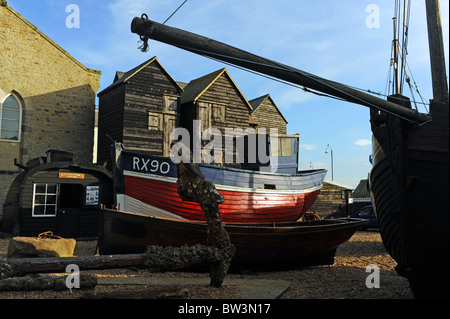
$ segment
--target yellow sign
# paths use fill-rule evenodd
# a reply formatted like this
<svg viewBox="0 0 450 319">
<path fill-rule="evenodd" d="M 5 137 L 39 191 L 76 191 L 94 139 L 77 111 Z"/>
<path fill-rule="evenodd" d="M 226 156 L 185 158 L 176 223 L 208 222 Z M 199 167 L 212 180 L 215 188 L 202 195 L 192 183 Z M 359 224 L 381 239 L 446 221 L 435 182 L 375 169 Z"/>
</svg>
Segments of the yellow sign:
<svg viewBox="0 0 450 319">
<path fill-rule="evenodd" d="M 59 172 L 59 178 L 62 179 L 83 179 L 85 178 L 85 174 L 79 173 L 73 173 Z"/>
</svg>

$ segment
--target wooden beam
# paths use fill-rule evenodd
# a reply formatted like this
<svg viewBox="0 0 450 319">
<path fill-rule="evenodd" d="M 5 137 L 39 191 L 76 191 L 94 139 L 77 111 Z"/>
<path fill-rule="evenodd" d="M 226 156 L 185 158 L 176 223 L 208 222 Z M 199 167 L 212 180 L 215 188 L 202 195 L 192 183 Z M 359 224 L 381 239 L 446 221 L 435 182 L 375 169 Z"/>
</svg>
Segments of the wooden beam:
<svg viewBox="0 0 450 319">
<path fill-rule="evenodd" d="M 441 20 L 440 15 L 439 0 L 426 0 L 426 8 L 430 57 L 432 78 L 433 90 L 433 101 L 438 103 L 443 102 L 448 102 L 449 95 L 448 94 L 448 87 L 445 63 L 445 56 Z"/>
<path fill-rule="evenodd" d="M 93 270 L 118 268 L 137 267 L 144 267 L 143 254 L 125 254 L 123 255 L 87 256 L 73 257 L 59 257 L 37 258 L 10 258 L 7 262 L 12 270 L 11 276 L 19 276 L 27 274 L 40 273 L 54 273 L 65 272 L 67 266 L 73 264 L 77 265 L 82 270 Z"/>
<path fill-rule="evenodd" d="M 173 247 L 148 246 L 146 252 L 139 254 L 126 254 L 112 255 L 90 256 L 68 257 L 16 258 L 10 258 L 6 260 L 0 259 L 0 280 L 11 277 L 37 273 L 56 273 L 65 272 L 67 266 L 72 264 L 78 266 L 80 270 L 94 270 L 135 267 L 138 268 L 153 268 L 165 270 L 175 270 L 188 269 L 198 265 L 210 263 L 215 264 L 220 263 L 224 260 L 228 261 L 227 267 L 231 260 L 228 251 L 223 252 L 220 248 L 216 247 L 197 244 L 193 246 Z M 234 257 L 234 249 L 232 252 Z"/>
<path fill-rule="evenodd" d="M 376 108 L 414 122 L 425 122 L 430 120 L 429 116 L 401 106 L 366 93 L 356 90 L 345 85 L 322 78 L 317 76 L 247 52 L 214 40 L 182 30 L 164 25 L 144 18 L 136 18 L 133 19 L 131 27 L 132 32 L 138 34 L 145 42 L 150 38 L 198 54 L 210 57 L 239 66 L 289 82 L 306 87 L 337 97 L 342 98 L 350 102 L 366 106 L 367 107 Z"/>
</svg>

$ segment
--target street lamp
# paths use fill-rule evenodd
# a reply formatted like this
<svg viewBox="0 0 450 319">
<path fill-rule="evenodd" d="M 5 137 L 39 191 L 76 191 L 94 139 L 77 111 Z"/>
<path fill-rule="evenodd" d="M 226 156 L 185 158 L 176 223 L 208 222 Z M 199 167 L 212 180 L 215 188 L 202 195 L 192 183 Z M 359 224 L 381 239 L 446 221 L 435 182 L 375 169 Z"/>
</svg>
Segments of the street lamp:
<svg viewBox="0 0 450 319">
<path fill-rule="evenodd" d="M 334 181 L 333 163 L 333 151 L 329 144 L 328 144 L 325 151 L 325 154 L 328 154 L 328 149 L 330 149 L 331 157 L 331 167 L 332 181 Z"/>
</svg>

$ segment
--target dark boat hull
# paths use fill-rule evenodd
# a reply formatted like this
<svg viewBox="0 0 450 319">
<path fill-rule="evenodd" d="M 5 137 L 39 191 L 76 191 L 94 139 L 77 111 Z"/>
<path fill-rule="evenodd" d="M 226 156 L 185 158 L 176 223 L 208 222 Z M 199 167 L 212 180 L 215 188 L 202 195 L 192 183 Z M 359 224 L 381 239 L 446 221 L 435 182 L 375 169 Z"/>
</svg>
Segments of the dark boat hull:
<svg viewBox="0 0 450 319">
<path fill-rule="evenodd" d="M 415 297 L 438 298 L 449 296 L 449 198 L 448 193 L 449 189 L 448 116 L 448 104 L 432 104 L 430 110 L 433 115 L 433 121 L 417 128 L 390 116 L 372 114 L 371 118 L 374 135 L 374 160 L 371 175 L 371 196 L 376 212 L 384 245 L 398 264 L 397 270 L 399 274 L 409 279 Z"/>
<path fill-rule="evenodd" d="M 250 224 L 224 224 L 230 238 L 231 242 L 236 248 L 236 253 L 230 268 L 258 269 L 291 268 L 307 265 L 330 264 L 334 262 L 335 251 L 339 245 L 349 240 L 356 231 L 366 225 L 367 221 L 356 219 L 346 220 L 324 220 L 309 222 Z M 99 254 L 117 254 L 140 253 L 144 252 L 147 246 L 151 245 L 179 247 L 185 245 L 206 244 L 207 227 L 204 222 L 183 221 L 146 216 L 132 213 L 103 209 L 102 214 L 102 228 L 99 240 Z"/>
</svg>

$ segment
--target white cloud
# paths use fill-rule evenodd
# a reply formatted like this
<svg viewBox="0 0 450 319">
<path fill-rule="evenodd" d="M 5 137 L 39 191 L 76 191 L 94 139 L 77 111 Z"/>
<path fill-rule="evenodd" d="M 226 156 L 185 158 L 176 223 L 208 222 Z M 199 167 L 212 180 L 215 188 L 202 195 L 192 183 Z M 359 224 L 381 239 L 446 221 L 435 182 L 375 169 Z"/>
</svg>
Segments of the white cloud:
<svg viewBox="0 0 450 319">
<path fill-rule="evenodd" d="M 313 94 L 304 92 L 301 88 L 294 88 L 290 87 L 280 94 L 280 95 L 276 103 L 281 108 L 288 109 L 295 105 L 299 104 L 304 103 L 310 102 L 318 98 L 314 95 Z"/>
<path fill-rule="evenodd" d="M 318 147 L 314 144 L 301 144 L 300 147 L 301 149 L 306 150 L 314 150 Z"/>
<path fill-rule="evenodd" d="M 367 139 L 359 139 L 355 141 L 354 144 L 358 146 L 367 146 L 372 144 L 372 141 Z"/>
</svg>

